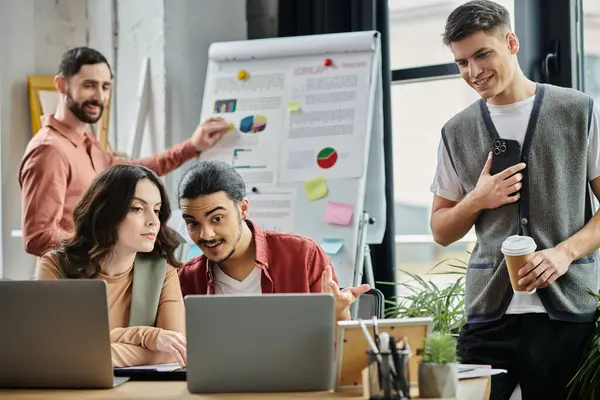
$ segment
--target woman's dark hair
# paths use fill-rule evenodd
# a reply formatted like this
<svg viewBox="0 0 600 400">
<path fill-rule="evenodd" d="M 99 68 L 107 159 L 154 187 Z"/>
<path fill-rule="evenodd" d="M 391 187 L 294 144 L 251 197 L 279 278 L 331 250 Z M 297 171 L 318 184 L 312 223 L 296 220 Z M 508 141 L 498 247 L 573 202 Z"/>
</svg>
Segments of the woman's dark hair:
<svg viewBox="0 0 600 400">
<path fill-rule="evenodd" d="M 128 214 L 135 195 L 137 183 L 144 179 L 150 180 L 159 189 L 162 203 L 158 216 L 161 224 L 153 250 L 147 255 L 164 257 L 170 265 L 180 268 L 181 264 L 175 257 L 174 252 L 179 244 L 173 232 L 166 224 L 171 215 L 171 210 L 167 194 L 162 183 L 153 171 L 145 167 L 136 165 L 116 165 L 105 170 L 97 176 L 75 207 L 73 214 L 74 224 L 74 235 L 64 242 L 62 248 L 59 252 L 59 256 L 64 259 L 63 266 L 66 276 L 70 278 L 96 278 L 101 270 L 101 262 L 111 255 L 113 247 L 117 242 L 117 233 L 118 227 Z"/>
</svg>

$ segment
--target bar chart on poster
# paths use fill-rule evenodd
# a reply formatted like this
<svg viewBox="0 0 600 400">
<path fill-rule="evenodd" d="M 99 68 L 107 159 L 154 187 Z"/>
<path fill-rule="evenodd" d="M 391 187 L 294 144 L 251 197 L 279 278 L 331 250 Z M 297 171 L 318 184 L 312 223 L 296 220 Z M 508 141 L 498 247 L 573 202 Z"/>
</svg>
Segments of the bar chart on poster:
<svg viewBox="0 0 600 400">
<path fill-rule="evenodd" d="M 300 234 L 314 239 L 330 257 L 341 286 L 349 286 L 361 281 L 364 268 L 364 246 L 381 242 L 385 226 L 385 212 L 381 91 L 380 34 L 374 31 L 213 43 L 209 50 L 209 59 L 200 120 L 219 115 L 230 123 L 231 129 L 216 146 L 201 154 L 200 158 L 221 160 L 233 165 L 246 182 L 249 201 L 249 217 L 265 229 Z"/>
</svg>

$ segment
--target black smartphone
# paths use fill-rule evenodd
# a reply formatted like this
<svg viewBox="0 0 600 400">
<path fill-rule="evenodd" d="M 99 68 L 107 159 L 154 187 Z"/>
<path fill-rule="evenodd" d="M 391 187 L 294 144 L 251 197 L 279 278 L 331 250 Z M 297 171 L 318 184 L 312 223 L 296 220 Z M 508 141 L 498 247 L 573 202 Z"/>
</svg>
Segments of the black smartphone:
<svg viewBox="0 0 600 400">
<path fill-rule="evenodd" d="M 510 167 L 520 163 L 521 150 L 519 142 L 515 140 L 505 139 L 496 139 L 493 141 L 492 152 L 491 174 L 494 175 Z"/>
</svg>

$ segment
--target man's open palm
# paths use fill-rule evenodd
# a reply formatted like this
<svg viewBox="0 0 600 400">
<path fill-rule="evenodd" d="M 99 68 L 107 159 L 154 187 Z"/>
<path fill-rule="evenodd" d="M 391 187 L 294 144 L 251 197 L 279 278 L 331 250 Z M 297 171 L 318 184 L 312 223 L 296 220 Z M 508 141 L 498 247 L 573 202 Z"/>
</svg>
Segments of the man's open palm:
<svg viewBox="0 0 600 400">
<path fill-rule="evenodd" d="M 337 320 L 350 320 L 349 306 L 370 289 L 370 285 L 366 284 L 363 284 L 358 287 L 351 287 L 340 289 L 338 285 L 333 278 L 332 266 L 327 266 L 323 272 L 321 281 L 322 283 L 322 293 L 330 293 L 334 297 Z"/>
</svg>

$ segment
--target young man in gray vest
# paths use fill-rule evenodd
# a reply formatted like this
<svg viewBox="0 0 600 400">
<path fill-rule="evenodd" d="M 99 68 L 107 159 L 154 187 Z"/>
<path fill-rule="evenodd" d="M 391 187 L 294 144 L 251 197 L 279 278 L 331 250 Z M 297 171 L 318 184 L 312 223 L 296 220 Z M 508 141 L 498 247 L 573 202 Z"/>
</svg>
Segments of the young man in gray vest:
<svg viewBox="0 0 600 400">
<path fill-rule="evenodd" d="M 448 18 L 443 37 L 453 54 L 463 78 L 482 98 L 454 116 L 444 125 L 438 153 L 438 166 L 432 187 L 433 197 L 431 227 L 436 243 L 446 246 L 460 239 L 475 225 L 477 243 L 471 255 L 467 274 L 465 303 L 467 322 L 460 334 L 458 352 L 463 363 L 490 364 L 509 373 L 493 376 L 491 399 L 509 399 L 518 382 L 524 399 L 566 399 L 567 385 L 574 375 L 594 327 L 596 303 L 587 290 L 598 291 L 598 268 L 596 251 L 600 245 L 600 214 L 592 215 L 591 194 L 600 197 L 600 113 L 590 97 L 578 91 L 533 82 L 525 77 L 518 64 L 519 40 L 511 30 L 509 13 L 504 7 L 491 1 L 476 0 L 457 7 Z M 538 251 L 533 259 L 519 270 L 520 282 L 530 290 L 537 289 L 534 294 L 513 293 L 501 247 L 503 241 L 514 233 L 529 236 L 536 241 Z M 497 138 L 517 140 L 521 147 L 521 163 L 496 174 L 490 173 L 492 142 Z"/>
</svg>

